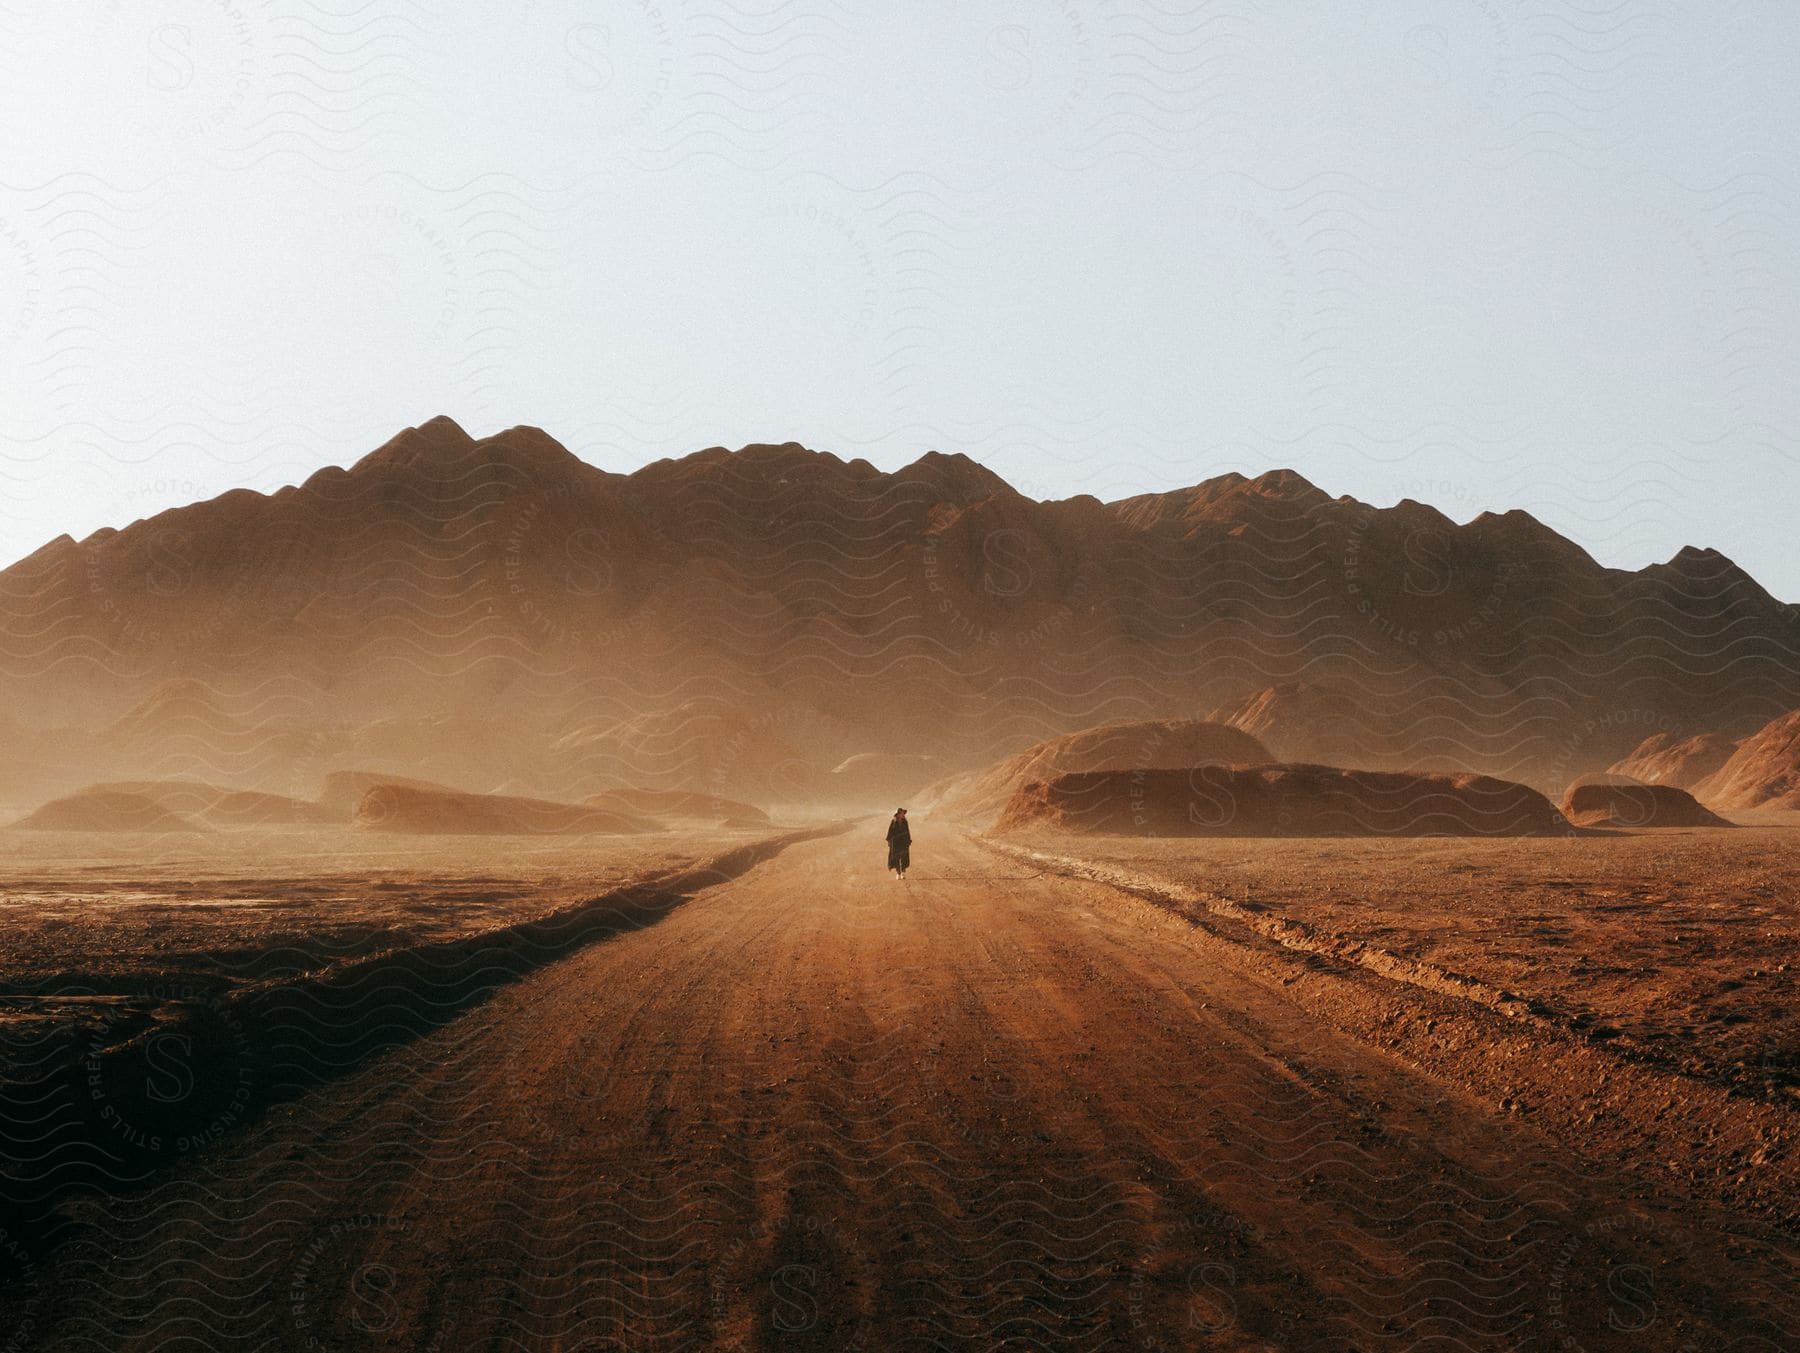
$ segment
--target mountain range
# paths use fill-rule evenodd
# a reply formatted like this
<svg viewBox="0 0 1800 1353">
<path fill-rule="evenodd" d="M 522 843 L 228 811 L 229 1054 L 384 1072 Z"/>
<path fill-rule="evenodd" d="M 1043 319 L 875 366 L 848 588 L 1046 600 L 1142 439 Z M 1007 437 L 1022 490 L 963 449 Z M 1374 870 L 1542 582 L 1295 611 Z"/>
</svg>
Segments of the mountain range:
<svg viewBox="0 0 1800 1353">
<path fill-rule="evenodd" d="M 0 678 L 8 749 L 0 795 L 21 802 L 96 781 L 176 777 L 310 798 L 326 774 L 357 767 L 478 789 L 573 799 L 621 786 L 703 791 L 761 803 L 891 795 L 1010 754 L 1045 737 L 1114 720 L 1213 717 L 1241 726 L 1286 760 L 1483 772 L 1559 790 L 1570 778 L 1614 763 L 1652 735 L 1741 737 L 1800 704 L 1800 616 L 1716 550 L 1691 547 L 1637 572 L 1608 568 L 1525 512 L 1485 513 L 1464 525 L 1410 499 L 1384 510 L 1327 493 L 1287 469 L 1120 500 L 1033 501 L 965 455 L 930 453 L 894 473 L 792 444 L 709 449 L 619 475 L 586 464 L 541 430 L 521 426 L 480 440 L 438 417 L 360 458 L 269 495 L 240 490 L 77 541 L 63 535 L 0 574 Z"/>
</svg>

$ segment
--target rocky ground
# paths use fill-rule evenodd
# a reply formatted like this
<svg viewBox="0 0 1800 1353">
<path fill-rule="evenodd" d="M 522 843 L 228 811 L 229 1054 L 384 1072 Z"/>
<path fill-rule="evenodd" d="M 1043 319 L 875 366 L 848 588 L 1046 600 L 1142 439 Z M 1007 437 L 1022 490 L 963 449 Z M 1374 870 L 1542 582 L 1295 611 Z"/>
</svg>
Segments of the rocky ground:
<svg viewBox="0 0 1800 1353">
<path fill-rule="evenodd" d="M 1317 1013 L 1478 1094 L 1497 1108 L 1553 1125 L 1573 1147 L 1703 1187 L 1735 1205 L 1759 1208 L 1792 1228 L 1800 1218 L 1800 860 L 1800 815 L 1767 815 L 1731 830 L 1672 830 L 1557 840 L 1311 841 L 1155 841 L 1117 837 L 1014 837 L 1002 849 L 1073 876 L 1111 880 L 1189 920 L 1254 942 L 1249 951 L 1316 956 L 1374 977 L 1385 999 L 1374 1013 L 1356 1014 L 1329 992 L 1309 999 Z"/>
<path fill-rule="evenodd" d="M 1518 930 L 1573 923 L 1570 891 L 1645 888 L 1694 844 L 1655 841 L 1639 876 L 1618 852 L 1593 867 L 1487 843 L 1468 862 L 1543 886 L 1515 907 L 1506 890 L 1423 842 L 1392 854 L 1319 842 L 1308 866 L 1159 857 L 1080 861 L 1054 840 L 1003 855 L 922 822 L 907 882 L 882 874 L 880 825 L 786 844 L 548 961 L 526 967 L 396 1044 L 373 1050 L 130 1189 L 66 1201 L 52 1242 L 13 1248 L 0 1337 L 20 1349 L 576 1348 L 1735 1349 L 1791 1347 L 1800 1325 L 1786 1098 L 1625 1054 L 1620 1036 L 1585 1041 L 1531 996 L 1437 967 L 1443 948 L 1409 959 L 1284 916 L 1315 895 L 1387 893 L 1389 939 L 1473 922 L 1461 944 Z M 1744 880 L 1781 867 L 1779 839 L 1744 833 Z M 1754 1188 L 1714 1167 L 1764 1131 L 1765 1159 L 1740 1161 Z M 1610 1107 L 1585 1133 L 1568 1116 L 1578 1093 Z"/>
</svg>

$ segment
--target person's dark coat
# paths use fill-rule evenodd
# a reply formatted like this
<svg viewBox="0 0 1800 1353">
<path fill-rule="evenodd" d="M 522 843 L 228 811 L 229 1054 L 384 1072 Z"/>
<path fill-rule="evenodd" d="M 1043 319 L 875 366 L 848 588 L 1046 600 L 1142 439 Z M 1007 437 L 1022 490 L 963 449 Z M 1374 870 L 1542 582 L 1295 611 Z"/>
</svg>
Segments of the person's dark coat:
<svg viewBox="0 0 1800 1353">
<path fill-rule="evenodd" d="M 896 816 L 890 823 L 887 831 L 888 855 L 888 869 L 893 870 L 906 870 L 909 866 L 911 837 L 909 825 L 904 817 Z"/>
</svg>

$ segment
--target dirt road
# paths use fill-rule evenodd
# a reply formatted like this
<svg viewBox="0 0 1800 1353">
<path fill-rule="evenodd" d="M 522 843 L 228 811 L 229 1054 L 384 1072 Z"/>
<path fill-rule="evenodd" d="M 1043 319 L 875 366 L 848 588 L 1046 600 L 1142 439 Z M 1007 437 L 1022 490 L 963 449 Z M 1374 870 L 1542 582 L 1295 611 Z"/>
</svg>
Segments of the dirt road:
<svg viewBox="0 0 1800 1353">
<path fill-rule="evenodd" d="M 1570 1156 L 1531 1128 L 1310 1017 L 1282 995 L 1281 965 L 1323 960 L 1257 954 L 1111 889 L 1042 874 L 924 830 L 905 884 L 884 875 L 878 825 L 845 836 L 804 843 L 670 913 L 530 975 L 423 1037 L 284 1107 L 140 1196 L 89 1205 L 73 1238 L 41 1261 L 6 1346 L 76 1349 L 921 1349 L 1788 1348 L 1800 1346 L 1793 1254 L 1754 1228 Z"/>
</svg>

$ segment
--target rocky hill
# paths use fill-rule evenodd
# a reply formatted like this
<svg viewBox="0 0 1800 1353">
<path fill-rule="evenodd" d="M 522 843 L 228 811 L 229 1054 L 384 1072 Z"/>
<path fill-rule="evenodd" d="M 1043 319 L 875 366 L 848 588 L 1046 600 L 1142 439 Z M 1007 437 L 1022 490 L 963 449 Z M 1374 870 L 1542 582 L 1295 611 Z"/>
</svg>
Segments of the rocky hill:
<svg viewBox="0 0 1800 1353">
<path fill-rule="evenodd" d="M 1221 709 L 1284 758 L 1350 760 L 1320 738 L 1353 735 L 1358 763 L 1456 768 L 1561 786 L 1628 753 L 1649 731 L 1703 728 L 1737 739 L 1800 703 L 1800 619 L 1718 552 L 1694 548 L 1638 573 L 1608 569 L 1524 512 L 1486 513 L 1461 526 L 1419 502 L 1376 510 L 1280 470 L 1119 501 L 1032 501 L 965 456 L 931 453 L 895 472 L 790 444 L 711 449 L 621 475 L 593 468 L 532 427 L 476 439 L 442 417 L 271 496 L 240 490 L 79 541 L 62 536 L 0 575 L 0 681 L 14 729 L 0 798 L 30 802 L 98 780 L 184 779 L 304 797 L 330 771 L 365 764 L 473 788 L 572 801 L 622 785 L 689 791 L 766 804 L 828 793 L 833 770 L 860 756 L 928 778 L 982 766 L 1047 737 L 1116 720 L 1194 718 Z"/>
</svg>

